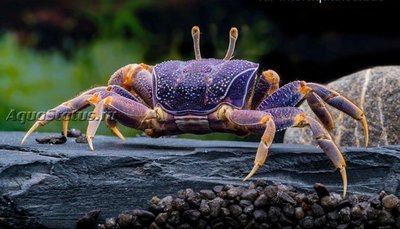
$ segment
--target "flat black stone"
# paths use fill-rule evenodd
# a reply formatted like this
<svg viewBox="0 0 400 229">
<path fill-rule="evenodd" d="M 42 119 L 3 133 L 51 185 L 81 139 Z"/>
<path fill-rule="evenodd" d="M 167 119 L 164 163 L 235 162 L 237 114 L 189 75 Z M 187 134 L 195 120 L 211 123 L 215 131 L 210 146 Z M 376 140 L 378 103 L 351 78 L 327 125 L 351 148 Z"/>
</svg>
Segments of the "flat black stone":
<svg viewBox="0 0 400 229">
<path fill-rule="evenodd" d="M 179 189 L 190 188 L 196 190 L 209 189 L 218 184 L 248 185 L 241 180 L 251 169 L 258 143 L 221 141 L 205 141 L 171 138 L 150 139 L 145 137 L 129 138 L 125 143 L 114 137 L 96 136 L 94 143 L 95 151 L 91 152 L 86 144 L 77 144 L 71 137 L 64 145 L 39 145 L 33 140 L 53 134 L 33 134 L 22 147 L 19 143 L 25 133 L 19 132 L 0 132 L 0 190 L 5 204 L 1 204 L 21 214 L 25 214 L 31 224 L 33 219 L 43 226 L 53 228 L 74 228 L 78 219 L 94 209 L 101 209 L 100 219 L 116 216 L 122 211 L 148 207 L 151 197 L 155 195 L 162 197 L 176 193 Z M 340 174 L 336 171 L 322 151 L 314 146 L 277 144 L 272 146 L 266 165 L 259 170 L 252 180 L 264 179 L 274 182 L 279 182 L 293 186 L 299 190 L 312 191 L 314 183 L 322 183 L 331 191 L 341 193 L 342 185 Z M 388 146 L 368 149 L 360 148 L 343 148 L 348 166 L 349 193 L 373 195 L 383 190 L 400 196 L 400 146 Z"/>
</svg>

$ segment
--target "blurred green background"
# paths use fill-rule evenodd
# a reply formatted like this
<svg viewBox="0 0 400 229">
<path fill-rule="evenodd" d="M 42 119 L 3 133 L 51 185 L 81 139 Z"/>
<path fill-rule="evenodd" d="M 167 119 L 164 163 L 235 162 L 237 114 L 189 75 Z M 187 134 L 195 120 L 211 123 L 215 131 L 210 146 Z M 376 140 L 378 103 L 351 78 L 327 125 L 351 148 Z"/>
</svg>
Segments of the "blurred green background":
<svg viewBox="0 0 400 229">
<path fill-rule="evenodd" d="M 283 83 L 299 78 L 323 83 L 366 67 L 385 64 L 399 64 L 400 56 L 400 34 L 394 29 L 384 29 L 379 25 L 395 23 L 395 14 L 390 14 L 398 9 L 387 3 L 370 3 L 342 5 L 315 1 L 193 1 L 168 0 L 164 1 L 149 0 L 121 1 L 101 0 L 93 1 L 58 1 L 6 0 L 0 2 L 0 131 L 27 131 L 34 121 L 25 122 L 6 120 L 12 111 L 45 111 L 75 96 L 88 88 L 106 84 L 109 77 L 116 69 L 129 63 L 146 63 L 152 65 L 170 59 L 188 60 L 193 58 L 192 43 L 190 30 L 193 25 L 199 25 L 202 31 L 201 44 L 203 57 L 223 57 L 228 44 L 228 32 L 231 26 L 236 26 L 239 30 L 239 38 L 236 48 L 235 57 L 261 63 L 261 69 L 273 68 L 280 73 Z M 210 139 L 239 139 L 231 135 L 212 134 L 205 136 L 184 135 L 188 137 L 194 137 Z M 58 121 L 40 129 L 39 131 L 60 132 L 62 123 Z M 87 122 L 75 121 L 69 126 L 85 130 Z M 124 127 L 122 131 L 126 136 L 136 136 L 138 132 Z M 103 124 L 97 134 L 110 134 Z M 371 18 L 373 12 L 375 17 Z"/>
</svg>

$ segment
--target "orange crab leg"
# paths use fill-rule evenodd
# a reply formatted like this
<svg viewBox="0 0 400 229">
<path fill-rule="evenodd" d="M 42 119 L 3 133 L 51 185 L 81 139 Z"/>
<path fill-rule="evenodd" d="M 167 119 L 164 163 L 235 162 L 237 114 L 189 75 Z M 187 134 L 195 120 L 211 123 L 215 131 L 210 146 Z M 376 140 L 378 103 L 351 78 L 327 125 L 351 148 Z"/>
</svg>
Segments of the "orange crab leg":
<svg viewBox="0 0 400 229">
<path fill-rule="evenodd" d="M 243 181 L 245 181 L 252 177 L 256 172 L 265 162 L 267 158 L 269 149 L 273 141 L 275 135 L 276 127 L 272 115 L 262 111 L 244 110 L 236 110 L 229 113 L 228 119 L 232 121 L 236 125 L 240 128 L 245 128 L 253 132 L 256 130 L 260 130 L 264 129 L 264 132 L 261 138 L 257 151 L 253 167 L 249 174 L 245 177 Z"/>
</svg>

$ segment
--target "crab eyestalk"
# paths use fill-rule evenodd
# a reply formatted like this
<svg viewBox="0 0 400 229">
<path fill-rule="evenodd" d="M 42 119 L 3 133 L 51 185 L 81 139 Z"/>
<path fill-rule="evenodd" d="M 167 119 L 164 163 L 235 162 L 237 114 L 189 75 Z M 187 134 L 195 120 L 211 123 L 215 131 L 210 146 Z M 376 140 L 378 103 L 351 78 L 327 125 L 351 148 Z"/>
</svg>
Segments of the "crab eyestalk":
<svg viewBox="0 0 400 229">
<path fill-rule="evenodd" d="M 201 60 L 200 45 L 200 28 L 197 26 L 193 26 L 191 32 L 193 40 L 195 56 L 196 61 L 197 60 Z"/>
<path fill-rule="evenodd" d="M 230 60 L 233 56 L 233 55 L 235 48 L 236 41 L 238 37 L 238 31 L 236 27 L 232 27 L 230 31 L 230 33 L 229 46 L 226 54 L 224 58 L 224 60 Z"/>
</svg>

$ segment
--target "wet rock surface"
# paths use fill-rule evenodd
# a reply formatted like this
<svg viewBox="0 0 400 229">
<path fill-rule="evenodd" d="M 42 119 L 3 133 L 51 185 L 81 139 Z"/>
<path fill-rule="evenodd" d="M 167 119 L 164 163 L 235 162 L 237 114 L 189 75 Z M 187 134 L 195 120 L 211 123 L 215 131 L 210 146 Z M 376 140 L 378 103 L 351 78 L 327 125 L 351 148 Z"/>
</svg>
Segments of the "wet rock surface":
<svg viewBox="0 0 400 229">
<path fill-rule="evenodd" d="M 369 126 L 370 137 L 369 146 L 376 146 L 400 144 L 400 122 L 398 117 L 400 116 L 400 66 L 386 66 L 384 67 L 376 67 L 361 71 L 344 77 L 327 84 L 328 87 L 335 90 L 351 100 L 365 111 Z M 334 120 L 335 124 L 332 134 L 338 144 L 342 146 L 355 146 L 362 147 L 364 144 L 363 135 L 363 131 L 360 125 L 350 117 L 339 111 L 334 108 L 328 106 Z M 284 143 L 297 144 L 309 143 L 313 142 L 311 131 L 307 128 L 291 128 L 286 131 L 284 139 Z M 299 107 L 308 113 L 314 115 L 308 105 L 308 104 L 304 103 Z"/>
<path fill-rule="evenodd" d="M 35 133 L 22 147 L 18 143 L 25 133 L 19 132 L 2 132 L 0 136 L 0 189 L 2 196 L 0 203 L 0 227 L 25 228 L 30 227 L 73 228 L 80 225 L 93 225 L 100 222 L 106 226 L 118 223 L 129 225 L 133 223 L 137 226 L 150 225 L 155 228 L 161 224 L 177 224 L 186 229 L 196 222 L 200 225 L 208 225 L 210 221 L 202 216 L 217 217 L 213 222 L 214 227 L 221 228 L 228 223 L 233 227 L 254 223 L 266 228 L 262 220 L 266 217 L 277 223 L 287 224 L 298 222 L 305 227 L 322 224 L 339 225 L 352 223 L 353 217 L 363 219 L 366 215 L 371 217 L 367 223 L 374 225 L 378 223 L 389 225 L 400 221 L 393 212 L 398 212 L 399 206 L 399 146 L 392 146 L 366 149 L 360 148 L 343 148 L 348 163 L 349 193 L 367 195 L 362 201 L 349 199 L 350 204 L 336 200 L 337 197 L 317 185 L 319 195 L 308 195 L 316 182 L 323 182 L 330 191 L 341 192 L 342 186 L 340 175 L 335 171 L 322 151 L 314 146 L 279 144 L 272 146 L 266 165 L 261 168 L 254 177 L 254 183 L 242 182 L 242 178 L 250 171 L 258 144 L 245 142 L 203 141 L 169 138 L 152 139 L 148 138 L 130 138 L 125 142 L 121 142 L 115 137 L 96 136 L 94 143 L 95 151 L 91 152 L 86 144 L 77 144 L 72 138 L 62 145 L 36 144 L 35 139 L 50 135 Z M 356 202 L 370 201 L 370 205 L 354 207 Z M 337 205 L 341 208 L 350 207 L 339 214 Z M 291 192 L 306 192 L 292 196 Z M 270 185 L 273 183 L 283 183 L 286 185 Z"/>
</svg>

